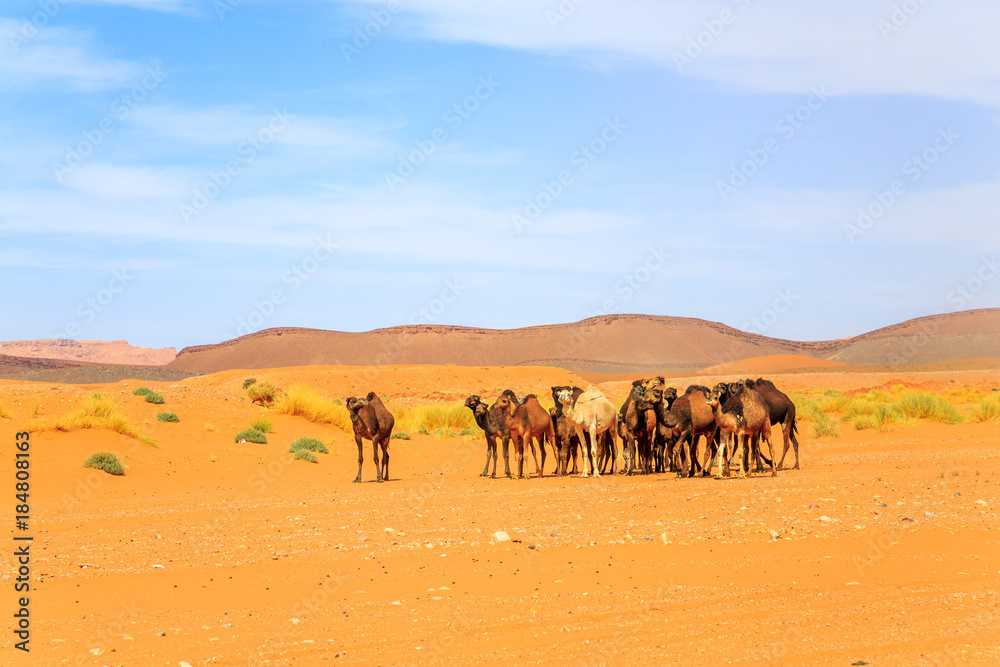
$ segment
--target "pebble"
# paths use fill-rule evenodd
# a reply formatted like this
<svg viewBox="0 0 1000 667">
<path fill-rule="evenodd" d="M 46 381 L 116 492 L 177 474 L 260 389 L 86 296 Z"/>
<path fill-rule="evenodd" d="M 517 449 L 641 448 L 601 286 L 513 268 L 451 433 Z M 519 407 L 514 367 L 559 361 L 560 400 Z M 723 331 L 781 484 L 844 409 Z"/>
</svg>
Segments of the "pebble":
<svg viewBox="0 0 1000 667">
<path fill-rule="evenodd" d="M 504 531 L 498 531 L 493 534 L 494 541 L 499 542 L 503 542 L 510 541 L 509 535 Z"/>
<path fill-rule="evenodd" d="M 820 517 L 820 521 L 826 523 L 834 522 L 832 521 L 834 520 L 824 515 Z"/>
<path fill-rule="evenodd" d="M 929 518 L 937 516 L 936 515 L 936 513 L 930 512 L 926 512 L 925 511 L 924 516 Z"/>
<path fill-rule="evenodd" d="M 981 499 L 976 501 L 976 504 L 984 506 L 988 503 L 987 502 Z"/>
<path fill-rule="evenodd" d="M 769 530 L 769 534 L 772 540 L 776 540 L 781 538 L 781 536 L 779 532 L 772 529 L 773 530 Z"/>
</svg>

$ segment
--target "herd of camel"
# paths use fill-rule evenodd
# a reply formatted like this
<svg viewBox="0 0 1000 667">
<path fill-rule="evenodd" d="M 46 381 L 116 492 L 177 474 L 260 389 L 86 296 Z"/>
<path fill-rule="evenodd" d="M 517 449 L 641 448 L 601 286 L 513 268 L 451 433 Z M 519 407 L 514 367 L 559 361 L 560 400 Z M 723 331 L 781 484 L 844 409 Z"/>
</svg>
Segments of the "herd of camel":
<svg viewBox="0 0 1000 667">
<path fill-rule="evenodd" d="M 795 469 L 800 469 L 794 403 L 770 381 L 762 378 L 715 384 L 714 388 L 691 384 L 681 396 L 675 388 L 666 387 L 663 376 L 634 380 L 628 397 L 618 410 L 597 387 L 551 387 L 555 407 L 546 411 L 533 393 L 519 400 L 513 391 L 506 389 L 491 406 L 474 394 L 464 401 L 485 435 L 488 456 L 481 476 L 497 477 L 498 441 L 502 442 L 505 473 L 510 478 L 509 443 L 514 443 L 518 479 L 523 478 L 525 442 L 530 446 L 538 477 L 544 476 L 547 443 L 554 453 L 557 475 L 577 474 L 578 451 L 582 456 L 582 477 L 598 477 L 610 469 L 611 474 L 675 472 L 680 476 L 710 475 L 714 461 L 718 467 L 716 477 L 730 476 L 731 456 L 739 461 L 739 477 L 744 478 L 753 463 L 763 473 L 765 460 L 773 477 L 781 469 L 790 447 L 795 448 Z M 346 398 L 358 449 L 358 474 L 354 482 L 362 482 L 362 439 L 371 440 L 378 482 L 388 480 L 388 447 L 395 418 L 373 391 L 364 398 Z M 784 442 L 781 458 L 777 462 L 770 439 L 772 425 L 780 425 Z M 624 467 L 617 470 L 618 438 Z M 699 442 L 704 437 L 705 447 L 699 460 Z M 767 444 L 768 457 L 760 449 L 760 440 Z"/>
</svg>

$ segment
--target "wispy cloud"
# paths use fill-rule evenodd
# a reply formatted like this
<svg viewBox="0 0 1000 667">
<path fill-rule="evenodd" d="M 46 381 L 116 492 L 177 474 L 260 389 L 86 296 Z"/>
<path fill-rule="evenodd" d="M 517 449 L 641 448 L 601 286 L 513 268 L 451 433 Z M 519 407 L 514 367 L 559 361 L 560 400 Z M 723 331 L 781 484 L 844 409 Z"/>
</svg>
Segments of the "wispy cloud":
<svg viewBox="0 0 1000 667">
<path fill-rule="evenodd" d="M 89 33 L 75 29 L 56 27 L 38 27 L 26 21 L 0 18 L 0 90 L 11 91 L 63 90 L 90 91 L 123 87 L 141 75 L 142 66 L 135 62 L 99 55 L 93 46 Z"/>
</svg>

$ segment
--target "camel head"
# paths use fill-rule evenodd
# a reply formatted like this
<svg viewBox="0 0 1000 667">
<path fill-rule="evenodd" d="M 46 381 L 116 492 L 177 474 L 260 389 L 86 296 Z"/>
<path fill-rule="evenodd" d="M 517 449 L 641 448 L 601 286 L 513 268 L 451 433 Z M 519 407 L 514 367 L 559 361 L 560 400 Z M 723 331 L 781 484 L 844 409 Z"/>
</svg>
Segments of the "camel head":
<svg viewBox="0 0 1000 667">
<path fill-rule="evenodd" d="M 477 406 L 481 404 L 481 400 L 480 396 L 476 395 L 470 395 L 465 401 L 465 407 L 469 408 L 475 411 Z"/>
<path fill-rule="evenodd" d="M 516 400 L 512 400 L 512 394 L 505 392 L 500 396 L 495 405 L 497 407 L 502 411 L 509 414 L 513 414 L 517 406 Z"/>
<path fill-rule="evenodd" d="M 633 381 L 632 397 L 638 410 L 648 410 L 661 401 L 663 397 L 663 385 L 662 378 L 650 378 L 646 379 Z"/>
<path fill-rule="evenodd" d="M 573 388 L 568 386 L 557 386 L 551 388 L 554 401 L 564 405 L 571 405 L 573 396 Z"/>
<path fill-rule="evenodd" d="M 720 404 L 720 400 L 724 391 L 727 391 L 718 385 L 710 392 L 706 399 L 707 406 L 714 407 Z"/>
<path fill-rule="evenodd" d="M 360 409 L 368 405 L 368 401 L 367 399 L 352 397 L 347 397 L 345 400 L 345 404 L 347 408 L 352 414 L 356 414 Z"/>
</svg>

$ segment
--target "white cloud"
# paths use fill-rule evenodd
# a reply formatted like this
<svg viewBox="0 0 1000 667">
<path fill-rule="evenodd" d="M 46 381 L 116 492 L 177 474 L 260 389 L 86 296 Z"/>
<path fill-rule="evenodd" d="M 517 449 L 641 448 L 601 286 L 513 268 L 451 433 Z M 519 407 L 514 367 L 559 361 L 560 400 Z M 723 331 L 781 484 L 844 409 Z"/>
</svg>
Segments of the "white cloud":
<svg viewBox="0 0 1000 667">
<path fill-rule="evenodd" d="M 20 21 L 0 17 L 0 90 L 32 90 L 56 88 L 61 90 L 90 91 L 124 87 L 142 75 L 143 68 L 137 63 L 94 54 L 88 33 L 73 29 L 50 27 L 38 27 L 26 20 Z"/>
<path fill-rule="evenodd" d="M 983 0 L 958 3 L 925 3 L 913 14 L 900 13 L 900 3 L 889 0 L 839 0 L 835 3 L 765 2 L 746 0 L 706 3 L 683 0 L 620 0 L 616 2 L 582 2 L 547 0 L 491 0 L 472 4 L 461 0 L 411 0 L 403 4 L 407 22 L 418 35 L 444 41 L 473 42 L 525 50 L 592 53 L 650 61 L 684 75 L 757 92 L 802 93 L 819 84 L 826 84 L 836 95 L 901 94 L 927 95 L 1000 106 L 1000 54 L 995 37 L 1000 27 L 1000 4 Z M 692 44 L 691 61 L 679 68 L 674 59 Z M 359 0 L 377 11 L 384 0 Z M 561 15 L 559 7 L 575 8 Z"/>
<path fill-rule="evenodd" d="M 58 0 L 61 2 L 67 2 L 75 4 L 108 5 L 123 7 L 130 7 L 139 9 L 169 13 L 176 13 L 187 12 L 191 10 L 189 3 L 184 0 Z"/>
</svg>

